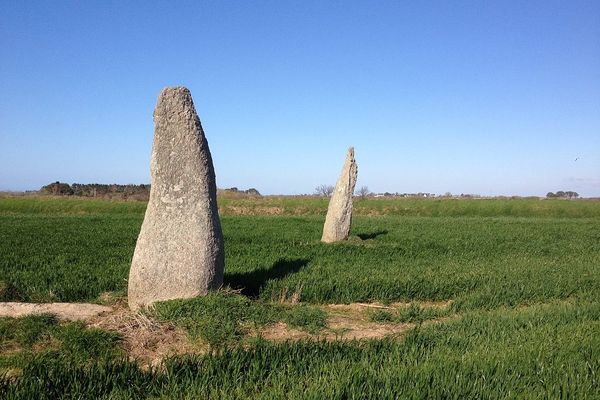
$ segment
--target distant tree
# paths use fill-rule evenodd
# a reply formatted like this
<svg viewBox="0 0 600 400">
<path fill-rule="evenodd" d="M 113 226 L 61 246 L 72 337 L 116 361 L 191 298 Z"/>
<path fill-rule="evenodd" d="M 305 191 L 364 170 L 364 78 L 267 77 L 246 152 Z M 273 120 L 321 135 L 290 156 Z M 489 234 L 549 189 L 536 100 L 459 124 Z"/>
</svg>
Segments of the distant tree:
<svg viewBox="0 0 600 400">
<path fill-rule="evenodd" d="M 319 196 L 328 197 L 330 197 L 334 190 L 334 186 L 330 185 L 323 184 L 318 186 L 315 189 L 315 194 Z"/>
<path fill-rule="evenodd" d="M 363 199 L 367 197 L 370 193 L 369 188 L 366 186 L 362 186 L 357 190 L 357 194 Z"/>
<path fill-rule="evenodd" d="M 57 181 L 48 185 L 41 187 L 41 192 L 54 195 L 73 195 L 73 190 L 69 184 Z"/>
<path fill-rule="evenodd" d="M 565 192 L 566 196 L 570 199 L 579 197 L 579 194 L 576 192 L 572 191 L 569 191 Z"/>
<path fill-rule="evenodd" d="M 249 188 L 251 189 L 248 189 L 244 192 L 247 194 L 255 196 L 261 196 L 260 192 L 257 189 L 253 188 Z"/>
<path fill-rule="evenodd" d="M 547 193 L 546 197 L 549 198 L 564 198 L 569 199 L 578 198 L 579 194 L 577 192 L 571 191 L 557 191 L 556 193 L 550 192 Z"/>
</svg>

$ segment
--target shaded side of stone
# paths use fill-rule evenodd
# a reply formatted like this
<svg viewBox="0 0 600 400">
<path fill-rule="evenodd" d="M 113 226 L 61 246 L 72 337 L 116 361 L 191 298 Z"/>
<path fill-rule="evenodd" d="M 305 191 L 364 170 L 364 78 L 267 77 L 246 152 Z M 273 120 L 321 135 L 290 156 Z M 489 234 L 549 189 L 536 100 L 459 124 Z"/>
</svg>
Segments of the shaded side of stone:
<svg viewBox="0 0 600 400">
<path fill-rule="evenodd" d="M 155 130 L 151 161 L 151 189 L 149 202 L 133 256 L 128 285 L 128 299 L 130 307 L 134 309 L 164 300 L 193 297 L 222 286 L 224 267 L 224 250 L 223 237 L 217 207 L 215 174 L 211 154 L 189 90 L 183 87 L 165 88 L 159 96 L 154 113 Z"/>
<path fill-rule="evenodd" d="M 322 241 L 328 243 L 346 240 L 350 232 L 352 217 L 353 195 L 357 179 L 358 168 L 354 156 L 354 149 L 351 147 L 348 152 L 329 204 L 323 231 Z"/>
</svg>

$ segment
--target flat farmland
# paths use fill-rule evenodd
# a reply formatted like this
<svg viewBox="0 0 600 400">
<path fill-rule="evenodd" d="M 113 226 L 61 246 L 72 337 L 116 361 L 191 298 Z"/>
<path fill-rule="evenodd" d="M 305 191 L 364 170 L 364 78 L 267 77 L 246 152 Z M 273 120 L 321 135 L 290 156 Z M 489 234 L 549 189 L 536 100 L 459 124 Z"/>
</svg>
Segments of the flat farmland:
<svg viewBox="0 0 600 400">
<path fill-rule="evenodd" d="M 181 398 L 394 398 L 600 397 L 600 202 L 523 199 L 357 199 L 350 240 L 330 246 L 319 242 L 328 199 L 305 197 L 219 198 L 226 247 L 225 294 L 202 299 L 159 304 L 154 317 L 190 332 L 190 340 L 211 343 L 210 352 L 171 357 L 156 368 L 145 368 L 127 356 L 118 334 L 49 318 L 1 319 L 0 368 L 7 372 L 0 390 L 8 398 L 24 398 L 27 393 L 53 398 L 52 392 L 71 397 L 127 398 L 132 397 Z M 3 301 L 119 303 L 126 294 L 128 270 L 145 209 L 145 203 L 63 198 L 0 197 L 0 293 Z M 236 325 L 238 320 L 266 326 L 281 321 L 313 332 L 328 329 L 326 310 L 328 305 L 374 304 L 368 318 L 382 325 L 412 323 L 410 330 L 377 340 L 302 340 L 276 341 L 245 335 L 249 327 Z M 209 336 L 219 329 L 215 321 L 229 318 L 233 327 L 219 336 Z M 77 347 L 78 340 L 105 357 L 91 355 Z"/>
</svg>

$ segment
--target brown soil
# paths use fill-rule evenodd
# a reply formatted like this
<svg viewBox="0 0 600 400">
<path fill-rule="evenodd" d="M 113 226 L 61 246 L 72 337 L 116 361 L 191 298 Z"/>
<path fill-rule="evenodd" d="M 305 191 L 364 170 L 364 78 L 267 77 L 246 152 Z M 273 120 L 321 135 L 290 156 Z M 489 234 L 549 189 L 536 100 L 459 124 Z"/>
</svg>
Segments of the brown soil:
<svg viewBox="0 0 600 400">
<path fill-rule="evenodd" d="M 369 311 L 376 309 L 394 309 L 409 306 L 409 303 L 397 303 L 386 305 L 375 303 L 354 303 L 350 304 L 336 304 L 324 305 L 319 307 L 328 314 L 327 327 L 319 333 L 314 335 L 302 330 L 291 327 L 282 322 L 275 323 L 264 328 L 260 331 L 260 335 L 267 340 L 278 341 L 295 341 L 308 339 L 333 341 L 340 340 L 380 339 L 391 336 L 398 336 L 415 327 L 415 323 L 381 323 L 370 321 Z M 445 302 L 429 302 L 420 304 L 426 307 L 448 307 L 452 301 Z M 438 320 L 430 320 L 431 324 Z"/>
<path fill-rule="evenodd" d="M 260 333 L 263 338 L 277 342 L 307 340 L 320 340 L 333 341 L 340 340 L 344 341 L 366 339 L 381 339 L 385 337 L 401 334 L 413 328 L 415 324 L 384 324 L 358 320 L 351 317 L 338 316 L 328 318 L 327 323 L 327 328 L 317 334 L 311 334 L 305 331 L 290 327 L 286 324 L 282 322 L 275 323 L 264 328 Z"/>
<path fill-rule="evenodd" d="M 367 304 L 356 303 L 345 305 L 331 305 L 323 306 L 323 309 L 330 315 L 328 321 L 328 329 L 335 333 L 334 339 L 338 338 L 343 340 L 362 339 L 379 339 L 387 336 L 396 335 L 413 328 L 415 324 L 384 324 L 370 321 L 368 311 L 373 308 L 386 307 L 375 304 Z"/>
<path fill-rule="evenodd" d="M 115 304 L 111 312 L 96 316 L 88 321 L 87 325 L 119 333 L 123 339 L 122 346 L 131 359 L 135 359 L 146 365 L 157 365 L 162 358 L 175 355 L 188 354 L 200 354 L 206 352 L 208 348 L 199 344 L 195 344 L 188 340 L 186 332 L 172 324 L 160 322 L 144 314 L 131 312 L 125 301 Z"/>
<path fill-rule="evenodd" d="M 205 354 L 209 349 L 207 345 L 189 340 L 185 331 L 169 323 L 160 322 L 145 314 L 131 312 L 123 298 L 109 307 L 91 304 L 71 303 L 32 304 L 20 303 L 0 303 L 0 316 L 21 316 L 39 313 L 56 313 L 63 320 L 85 320 L 88 327 L 99 328 L 119 333 L 122 338 L 122 346 L 130 358 L 138 360 L 143 365 L 157 365 L 165 357 L 184 354 Z M 269 325 L 252 334 L 275 342 L 306 340 L 344 340 L 377 339 L 400 335 L 415 327 L 413 323 L 378 323 L 369 320 L 370 311 L 377 309 L 392 309 L 409 305 L 401 303 L 386 305 L 375 303 L 353 303 L 324 305 L 319 307 L 328 314 L 327 327 L 315 334 L 291 327 L 282 322 Z M 438 303 L 422 303 L 422 305 L 432 307 L 447 307 L 451 302 L 442 302 Z"/>
<path fill-rule="evenodd" d="M 86 320 L 102 313 L 106 313 L 111 311 L 110 307 L 95 304 L 75 303 L 29 303 L 7 302 L 0 302 L 0 317 L 21 317 L 29 315 L 50 314 L 56 315 L 59 319 L 75 321 L 78 320 Z"/>
<path fill-rule="evenodd" d="M 111 312 L 101 314 L 89 320 L 87 325 L 119 333 L 123 339 L 122 346 L 129 356 L 136 359 L 146 365 L 157 365 L 161 359 L 168 356 L 186 354 L 203 354 L 209 350 L 208 346 L 198 343 L 191 342 L 187 337 L 185 331 L 171 324 L 159 322 L 144 314 L 132 313 L 128 308 L 126 302 L 121 301 L 114 305 Z M 316 334 L 311 334 L 305 331 L 290 327 L 286 323 L 280 322 L 264 327 L 253 335 L 259 334 L 263 338 L 277 342 L 305 340 L 329 340 L 378 339 L 389 336 L 401 334 L 413 328 L 415 324 L 383 324 L 369 321 L 368 310 L 374 307 L 386 307 L 375 304 L 357 304 L 344 305 L 326 305 L 320 307 L 328 313 L 327 328 Z"/>
</svg>

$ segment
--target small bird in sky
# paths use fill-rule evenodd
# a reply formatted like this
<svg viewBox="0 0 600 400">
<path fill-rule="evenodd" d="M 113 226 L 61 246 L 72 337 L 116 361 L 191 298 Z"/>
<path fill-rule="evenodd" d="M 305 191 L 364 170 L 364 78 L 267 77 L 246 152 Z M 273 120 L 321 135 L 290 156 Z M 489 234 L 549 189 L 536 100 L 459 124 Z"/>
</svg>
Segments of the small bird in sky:
<svg viewBox="0 0 600 400">
<path fill-rule="evenodd" d="M 576 157 L 574 161 L 577 161 L 579 158 L 580 157 Z"/>
</svg>

